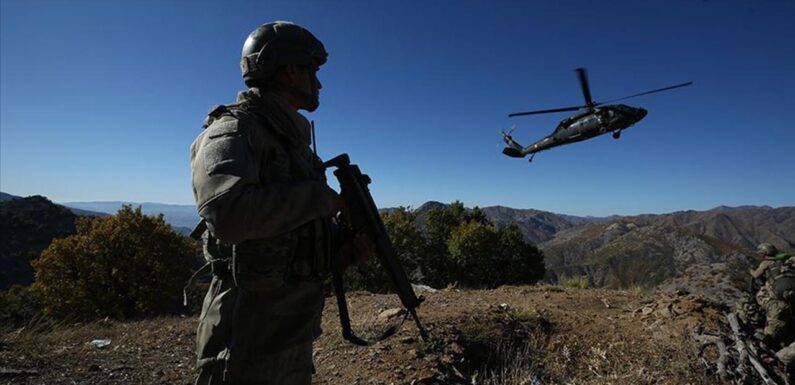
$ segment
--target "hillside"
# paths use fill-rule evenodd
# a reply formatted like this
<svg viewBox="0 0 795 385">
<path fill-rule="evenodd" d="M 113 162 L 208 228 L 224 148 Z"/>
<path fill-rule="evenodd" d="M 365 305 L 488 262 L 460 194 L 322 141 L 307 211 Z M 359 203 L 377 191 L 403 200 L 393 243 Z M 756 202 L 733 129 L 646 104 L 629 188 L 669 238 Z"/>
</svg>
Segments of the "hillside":
<svg viewBox="0 0 795 385">
<path fill-rule="evenodd" d="M 20 197 L 9 194 L 8 193 L 0 192 L 0 202 L 3 202 L 15 199 L 18 199 L 22 197 Z"/>
<path fill-rule="evenodd" d="M 708 211 L 691 211 L 679 212 L 663 215 L 647 215 L 638 217 L 638 223 L 663 224 L 686 228 L 696 233 L 709 236 L 753 250 L 760 242 L 769 242 L 784 250 L 790 250 L 795 249 L 795 207 L 772 208 L 768 207 L 745 206 L 733 208 L 722 206 Z"/>
<path fill-rule="evenodd" d="M 75 233 L 75 220 L 77 216 L 67 208 L 54 204 L 44 197 L 40 196 L 25 197 L 0 202 L 0 289 L 4 289 L 14 284 L 27 285 L 33 282 L 33 271 L 29 261 L 38 257 L 54 238 L 63 238 Z"/>
<path fill-rule="evenodd" d="M 656 215 L 596 217 L 579 217 L 529 209 L 516 209 L 500 206 L 482 207 L 488 219 L 499 226 L 509 223 L 517 223 L 525 240 L 536 244 L 544 253 L 548 282 L 556 283 L 562 279 L 583 278 L 592 286 L 614 288 L 649 287 L 662 287 L 671 290 L 681 288 L 704 295 L 714 301 L 732 303 L 747 280 L 747 269 L 757 263 L 751 256 L 757 244 L 770 241 L 782 250 L 795 250 L 795 207 L 770 208 L 765 206 L 719 207 L 706 211 L 688 211 Z M 428 202 L 416 210 L 419 222 L 431 208 L 445 207 L 441 202 Z"/>
<path fill-rule="evenodd" d="M 568 289 L 555 286 L 522 286 L 483 291 L 444 290 L 424 295 L 427 299 L 418 312 L 430 335 L 430 341 L 422 341 L 412 323 L 406 322 L 396 336 L 368 347 L 353 346 L 341 339 L 336 303 L 329 297 L 324 311 L 323 334 L 314 346 L 314 358 L 317 369 L 314 384 L 503 384 L 507 385 L 568 383 L 585 384 L 721 384 L 720 380 L 712 376 L 702 362 L 690 334 L 696 327 L 717 331 L 725 328 L 720 309 L 697 297 L 685 295 L 648 297 L 625 291 Z M 29 329 L 5 334 L 0 341 L 0 361 L 15 384 L 117 384 L 150 383 L 191 384 L 194 369 L 193 342 L 197 318 L 185 318 L 162 318 L 122 323 L 110 321 L 81 325 L 61 326 L 38 332 Z M 397 305 L 396 296 L 353 293 L 349 295 L 354 329 L 361 335 L 373 335 L 393 321 L 382 312 Z M 100 349 L 89 344 L 94 339 L 110 339 L 110 345 Z"/>
<path fill-rule="evenodd" d="M 637 286 L 652 287 L 666 283 L 672 279 L 678 279 L 676 286 L 706 295 L 713 301 L 731 303 L 736 299 L 747 278 L 747 270 L 756 263 L 742 247 L 705 235 L 694 232 L 686 228 L 663 224 L 640 226 L 630 223 L 617 222 L 610 224 L 601 224 L 578 228 L 560 233 L 552 240 L 541 245 L 544 251 L 549 280 L 555 282 L 565 277 L 587 277 L 591 284 L 599 287 L 628 288 Z M 709 270 L 710 274 L 693 274 L 700 270 Z"/>
</svg>

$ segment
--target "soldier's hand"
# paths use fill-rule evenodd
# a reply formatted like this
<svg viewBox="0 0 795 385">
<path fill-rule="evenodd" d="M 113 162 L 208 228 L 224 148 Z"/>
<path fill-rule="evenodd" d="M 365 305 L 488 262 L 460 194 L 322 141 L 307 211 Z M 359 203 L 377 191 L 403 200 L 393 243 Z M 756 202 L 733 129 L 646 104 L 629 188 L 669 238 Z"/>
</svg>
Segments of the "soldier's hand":
<svg viewBox="0 0 795 385">
<path fill-rule="evenodd" d="M 341 249 L 337 261 L 338 267 L 337 265 L 338 271 L 343 272 L 350 266 L 353 264 L 361 264 L 367 262 L 375 253 L 375 247 L 371 239 L 365 233 L 358 233 L 346 242 Z"/>
<path fill-rule="evenodd" d="M 327 191 L 331 198 L 331 208 L 330 217 L 336 217 L 338 213 L 349 211 L 347 209 L 347 205 L 341 196 L 334 190 L 327 186 Z"/>
</svg>

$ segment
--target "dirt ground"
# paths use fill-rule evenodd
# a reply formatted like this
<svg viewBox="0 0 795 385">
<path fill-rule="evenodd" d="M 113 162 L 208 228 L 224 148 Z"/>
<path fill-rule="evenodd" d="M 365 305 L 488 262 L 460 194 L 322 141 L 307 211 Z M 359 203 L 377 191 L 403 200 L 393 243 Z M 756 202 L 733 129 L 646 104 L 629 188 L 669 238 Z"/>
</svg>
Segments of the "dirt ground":
<svg viewBox="0 0 795 385">
<path fill-rule="evenodd" d="M 710 372 L 689 334 L 696 326 L 708 330 L 725 329 L 725 321 L 718 306 L 693 295 L 564 288 L 557 286 L 521 286 L 484 290 L 462 290 L 450 289 L 422 293 L 426 299 L 418 313 L 431 338 L 423 342 L 412 320 L 407 320 L 393 337 L 366 347 L 353 346 L 341 338 L 336 301 L 328 297 L 323 320 L 324 335 L 315 343 L 314 356 L 317 372 L 314 384 L 721 384 Z M 193 339 L 197 318 L 166 317 L 132 322 L 102 321 L 88 324 L 62 325 L 44 330 L 28 328 L 5 333 L 0 340 L 0 384 L 191 384 L 194 374 Z M 397 311 L 398 301 L 395 295 L 378 295 L 349 292 L 349 304 L 355 333 L 370 338 L 403 317 L 389 315 Z M 110 345 L 97 349 L 91 341 L 110 339 Z"/>
</svg>

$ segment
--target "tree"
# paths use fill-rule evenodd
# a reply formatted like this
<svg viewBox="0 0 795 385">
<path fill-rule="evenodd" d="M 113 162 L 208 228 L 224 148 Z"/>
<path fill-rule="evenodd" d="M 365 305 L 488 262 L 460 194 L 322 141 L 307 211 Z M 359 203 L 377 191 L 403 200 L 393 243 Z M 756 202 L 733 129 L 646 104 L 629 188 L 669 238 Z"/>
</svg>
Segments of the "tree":
<svg viewBox="0 0 795 385">
<path fill-rule="evenodd" d="M 499 253 L 500 258 L 496 262 L 501 268 L 498 275 L 499 279 L 495 284 L 529 284 L 534 283 L 543 278 L 545 274 L 545 269 L 543 253 L 535 246 L 524 241 L 523 236 L 518 226 L 514 222 L 504 226 L 498 230 L 499 240 Z"/>
<path fill-rule="evenodd" d="M 466 212 L 463 203 L 456 201 L 443 208 L 434 208 L 428 211 L 424 223 L 424 227 L 427 246 L 423 267 L 426 272 L 426 283 L 432 286 L 441 287 L 456 280 L 452 277 L 455 264 L 451 259 L 447 244 L 454 230 L 464 222 Z"/>
<path fill-rule="evenodd" d="M 416 227 L 416 215 L 404 206 L 381 215 L 399 260 L 412 281 L 439 287 L 455 282 L 466 287 L 495 287 L 505 284 L 531 284 L 542 278 L 545 272 L 542 253 L 534 246 L 525 242 L 517 224 L 509 224 L 499 229 L 490 222 L 483 211 L 476 207 L 467 212 L 462 203 L 457 201 L 444 208 L 436 208 L 429 211 L 425 219 L 425 234 Z M 345 277 L 350 289 L 361 289 L 377 292 L 392 291 L 392 284 L 377 260 L 373 259 L 367 263 L 349 271 Z"/>
<path fill-rule="evenodd" d="M 199 251 L 197 246 L 190 240 L 175 233 L 165 221 L 162 214 L 156 217 L 143 215 L 140 206 L 134 210 L 129 206 L 124 206 L 114 215 L 106 217 L 81 217 L 76 221 L 77 234 L 53 241 L 32 264 L 36 274 L 36 280 L 32 287 L 33 293 L 40 303 L 45 314 L 58 318 L 91 319 L 108 316 L 119 319 L 158 313 L 163 311 L 174 303 L 191 273 L 191 260 Z"/>
<path fill-rule="evenodd" d="M 495 263 L 495 257 L 499 257 L 499 236 L 493 226 L 473 221 L 461 225 L 453 231 L 447 243 L 450 259 L 453 264 L 451 271 L 451 278 L 463 286 L 472 287 L 490 286 L 490 282 L 495 281 L 499 273 L 494 271 L 501 268 Z"/>
<path fill-rule="evenodd" d="M 452 278 L 464 286 L 493 288 L 505 284 L 531 284 L 536 282 L 544 276 L 545 270 L 543 262 L 543 254 L 535 247 L 525 242 L 517 224 L 509 224 L 499 229 L 490 224 L 477 221 L 471 221 L 460 226 L 453 232 L 447 244 L 453 265 Z"/>
<path fill-rule="evenodd" d="M 422 277 L 425 273 L 421 268 L 425 250 L 425 242 L 421 233 L 415 224 L 416 216 L 409 208 L 401 206 L 391 211 L 382 213 L 381 217 L 390 239 L 400 264 L 411 280 Z M 366 263 L 351 269 L 346 275 L 347 284 L 349 288 L 367 290 L 373 292 L 388 292 L 394 290 L 393 284 L 375 256 Z"/>
</svg>

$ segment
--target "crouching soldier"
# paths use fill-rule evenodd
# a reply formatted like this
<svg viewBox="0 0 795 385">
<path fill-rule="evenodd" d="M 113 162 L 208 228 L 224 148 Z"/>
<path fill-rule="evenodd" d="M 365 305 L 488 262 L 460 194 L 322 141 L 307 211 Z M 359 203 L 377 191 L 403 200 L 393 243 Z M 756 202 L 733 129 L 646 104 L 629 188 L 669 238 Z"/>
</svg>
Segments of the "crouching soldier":
<svg viewBox="0 0 795 385">
<path fill-rule="evenodd" d="M 756 300 L 764 312 L 764 327 L 755 334 L 756 338 L 762 340 L 774 350 L 787 346 L 795 340 L 795 319 L 793 313 L 795 306 L 795 258 L 785 253 L 779 253 L 776 247 L 768 243 L 761 243 L 756 251 L 763 259 L 759 266 L 751 272 L 752 278 L 761 281 L 761 287 L 756 294 Z"/>
</svg>

